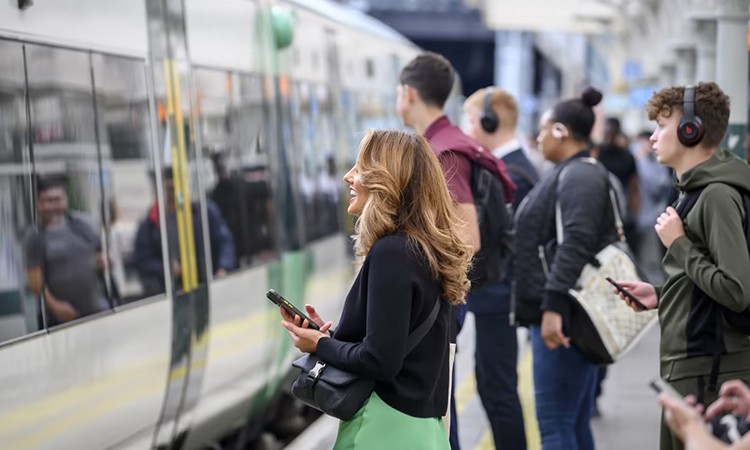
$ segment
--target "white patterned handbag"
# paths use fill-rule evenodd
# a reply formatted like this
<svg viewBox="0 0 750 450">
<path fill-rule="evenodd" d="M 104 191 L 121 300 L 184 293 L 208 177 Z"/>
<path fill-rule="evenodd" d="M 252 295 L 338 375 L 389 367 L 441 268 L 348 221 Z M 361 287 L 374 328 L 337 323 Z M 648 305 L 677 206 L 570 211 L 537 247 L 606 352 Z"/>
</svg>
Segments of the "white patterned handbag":
<svg viewBox="0 0 750 450">
<path fill-rule="evenodd" d="M 612 364 L 625 355 L 658 320 L 657 310 L 635 312 L 615 293 L 613 288 L 604 278 L 608 276 L 617 281 L 641 281 L 625 240 L 623 225 L 615 191 L 619 183 L 613 176 L 609 175 L 609 195 L 614 213 L 616 229 L 620 240 L 607 246 L 596 255 L 594 264 L 587 264 L 582 271 L 574 288 L 568 292 L 575 300 L 572 314 L 578 315 L 574 323 L 584 323 L 591 326 L 577 327 L 569 331 L 571 340 L 588 359 L 597 364 Z M 558 247 L 563 241 L 563 227 L 559 202 L 556 205 L 556 230 Z M 583 159 L 587 163 L 598 164 L 594 159 Z"/>
</svg>

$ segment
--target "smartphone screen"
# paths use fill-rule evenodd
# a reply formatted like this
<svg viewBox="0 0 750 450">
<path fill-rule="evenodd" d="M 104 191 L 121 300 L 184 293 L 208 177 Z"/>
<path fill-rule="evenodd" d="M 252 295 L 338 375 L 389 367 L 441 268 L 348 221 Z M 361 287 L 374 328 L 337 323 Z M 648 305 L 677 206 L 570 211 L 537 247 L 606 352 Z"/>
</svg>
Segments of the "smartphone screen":
<svg viewBox="0 0 750 450">
<path fill-rule="evenodd" d="M 297 315 L 301 318 L 303 323 L 306 319 L 308 322 L 308 327 L 317 330 L 321 329 L 317 324 L 310 320 L 308 316 L 297 308 L 290 302 L 283 297 L 274 290 L 270 289 L 266 295 L 269 300 L 275 304 L 285 309 L 289 315 L 293 316 Z"/>
</svg>

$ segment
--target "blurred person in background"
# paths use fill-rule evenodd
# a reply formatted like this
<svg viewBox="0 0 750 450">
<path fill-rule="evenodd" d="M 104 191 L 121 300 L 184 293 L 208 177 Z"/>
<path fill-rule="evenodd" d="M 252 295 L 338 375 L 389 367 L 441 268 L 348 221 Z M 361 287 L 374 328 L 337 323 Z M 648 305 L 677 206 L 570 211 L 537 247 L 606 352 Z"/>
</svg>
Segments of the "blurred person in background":
<svg viewBox="0 0 750 450">
<path fill-rule="evenodd" d="M 517 339 L 516 328 L 509 320 L 512 285 L 512 269 L 510 265 L 502 282 L 482 287 L 468 297 L 467 302 L 470 311 L 475 314 L 476 337 L 475 356 L 477 389 L 491 426 L 496 449 L 527 449 L 523 416 L 518 394 L 517 359 Z M 475 139 L 505 163 L 509 175 L 517 188 L 514 194 L 513 206 L 515 211 L 539 178 L 515 134 L 518 118 L 518 107 L 515 99 L 507 92 L 498 88 L 490 87 L 476 92 L 464 102 L 464 109 L 469 120 L 469 136 Z"/>
<path fill-rule="evenodd" d="M 134 261 L 146 296 L 152 296 L 165 292 L 165 286 L 159 212 L 156 200 L 145 218 L 141 223 L 135 239 L 134 250 Z M 221 278 L 236 267 L 235 249 L 232 235 L 217 206 L 207 199 L 206 207 L 213 273 L 214 277 Z M 166 217 L 164 221 L 167 227 L 168 261 L 175 288 L 181 289 L 183 272 L 181 263 L 175 192 L 172 167 L 163 169 L 164 197 Z M 198 266 L 198 283 L 206 283 L 205 250 L 199 202 L 191 202 L 195 250 L 195 259 Z"/>
<path fill-rule="evenodd" d="M 661 264 L 663 253 L 654 225 L 657 219 L 666 208 L 672 185 L 669 169 L 658 162 L 650 137 L 652 133 L 644 130 L 638 137 L 637 142 L 638 146 L 635 155 L 640 185 L 641 200 L 637 223 L 638 225 L 639 244 L 638 248 L 633 249 L 637 256 L 641 269 L 651 282 L 657 284 L 663 283 L 664 276 Z"/>
<path fill-rule="evenodd" d="M 64 180 L 59 177 L 39 178 L 37 185 L 39 225 L 29 229 L 24 240 L 28 284 L 32 292 L 39 296 L 43 296 L 48 327 L 60 324 L 109 309 L 109 305 L 100 283 L 100 275 L 104 270 L 104 262 L 100 234 L 92 218 L 80 212 L 69 210 Z"/>
<path fill-rule="evenodd" d="M 560 102 L 541 117 L 539 143 L 545 158 L 557 164 L 556 168 L 529 193 L 516 215 L 516 251 L 514 273 L 519 274 L 515 279 L 515 314 L 520 326 L 530 326 L 536 410 L 543 450 L 591 450 L 595 447 L 590 426 L 598 369 L 568 339 L 570 330 L 584 325 L 572 322 L 570 289 L 574 287 L 585 265 L 602 249 L 618 239 L 613 209 L 608 191 L 609 175 L 604 167 L 591 159 L 588 149 L 595 118 L 593 109 L 602 99 L 602 94 L 590 87 L 578 98 Z M 562 243 L 557 245 L 556 213 L 559 209 Z"/>
<path fill-rule="evenodd" d="M 638 247 L 637 234 L 637 217 L 640 205 L 639 178 L 635 159 L 628 149 L 627 137 L 623 140 L 620 122 L 617 118 L 611 117 L 606 119 L 604 127 L 604 136 L 602 144 L 598 146 L 597 159 L 613 174 L 617 177 L 624 191 L 627 202 L 626 214 L 623 220 L 626 237 L 632 251 Z"/>
</svg>

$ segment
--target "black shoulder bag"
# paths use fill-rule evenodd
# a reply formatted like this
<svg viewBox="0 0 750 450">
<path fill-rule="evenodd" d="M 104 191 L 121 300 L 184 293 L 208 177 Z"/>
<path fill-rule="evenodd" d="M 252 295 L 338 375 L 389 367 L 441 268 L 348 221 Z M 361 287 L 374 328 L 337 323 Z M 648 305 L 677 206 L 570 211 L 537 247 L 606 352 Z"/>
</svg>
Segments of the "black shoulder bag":
<svg viewBox="0 0 750 450">
<path fill-rule="evenodd" d="M 327 364 L 314 354 L 307 354 L 292 363 L 293 367 L 302 371 L 294 383 L 292 389 L 292 394 L 302 402 L 329 415 L 345 421 L 351 419 L 362 407 L 371 395 L 375 387 L 375 380 L 366 379 Z M 406 356 L 412 352 L 417 345 L 421 342 L 433 325 L 439 313 L 441 305 L 441 300 L 440 296 L 428 318 L 408 336 Z"/>
</svg>

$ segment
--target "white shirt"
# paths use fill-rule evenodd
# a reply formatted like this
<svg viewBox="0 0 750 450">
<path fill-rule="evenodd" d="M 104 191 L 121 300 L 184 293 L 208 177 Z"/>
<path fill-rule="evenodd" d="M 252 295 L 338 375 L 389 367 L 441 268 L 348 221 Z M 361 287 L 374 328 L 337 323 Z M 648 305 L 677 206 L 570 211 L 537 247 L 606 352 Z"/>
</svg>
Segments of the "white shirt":
<svg viewBox="0 0 750 450">
<path fill-rule="evenodd" d="M 492 153 L 496 158 L 501 159 L 514 151 L 518 150 L 522 148 L 521 143 L 516 139 L 514 139 L 496 148 Z"/>
</svg>

